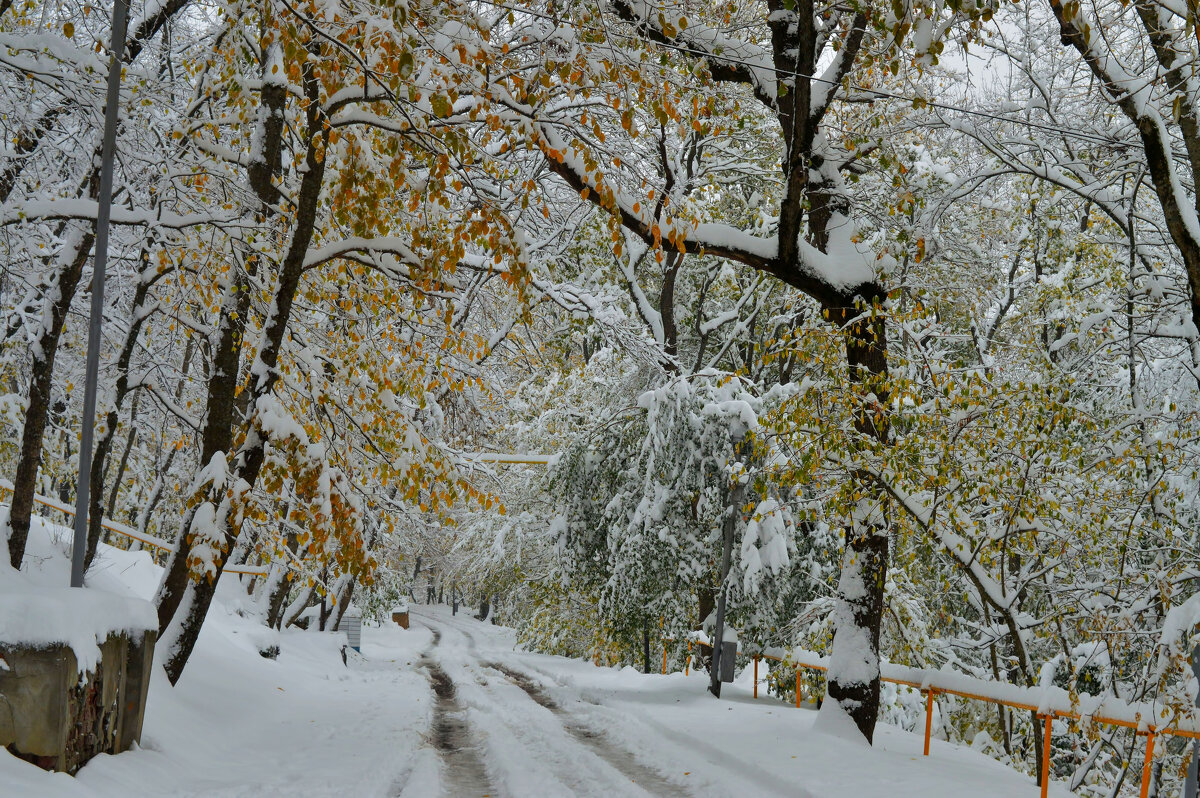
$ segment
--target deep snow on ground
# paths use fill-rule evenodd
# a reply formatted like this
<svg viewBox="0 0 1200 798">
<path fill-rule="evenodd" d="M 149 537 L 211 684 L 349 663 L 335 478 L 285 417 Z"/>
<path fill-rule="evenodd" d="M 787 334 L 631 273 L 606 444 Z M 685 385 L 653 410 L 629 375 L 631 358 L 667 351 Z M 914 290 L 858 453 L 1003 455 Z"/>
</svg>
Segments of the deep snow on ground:
<svg viewBox="0 0 1200 798">
<path fill-rule="evenodd" d="M 705 675 L 652 675 L 515 650 L 514 633 L 440 606 L 413 606 L 410 631 L 391 625 L 363 630 L 363 652 L 342 665 L 339 634 L 267 631 L 244 613 L 248 605 L 235 578 L 223 585 L 189 667 L 175 689 L 159 674 L 152 685 L 141 749 L 116 756 L 100 756 L 74 777 L 45 773 L 0 750 L 0 796 L 135 796 L 513 796 L 882 796 L 931 798 L 1038 795 L 1032 781 L 971 750 L 935 741 L 930 758 L 921 756 L 921 737 L 881 724 L 874 749 L 837 731 L 837 719 L 765 698 L 753 700 L 748 677 L 726 686 L 720 702 L 707 694 Z M 92 583 L 146 597 L 154 592 L 159 571 L 146 554 L 106 549 Z M 275 641 L 282 650 L 276 662 L 260 657 L 257 650 Z M 43 539 L 37 551 L 49 561 L 57 557 L 54 544 Z"/>
</svg>

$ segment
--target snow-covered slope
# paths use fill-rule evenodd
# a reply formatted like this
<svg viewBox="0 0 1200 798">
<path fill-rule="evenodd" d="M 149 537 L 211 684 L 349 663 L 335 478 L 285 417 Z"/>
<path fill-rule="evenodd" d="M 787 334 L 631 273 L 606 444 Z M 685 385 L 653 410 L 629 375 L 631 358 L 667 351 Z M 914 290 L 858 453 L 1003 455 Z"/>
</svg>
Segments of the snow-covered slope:
<svg viewBox="0 0 1200 798">
<path fill-rule="evenodd" d="M 408 796 L 718 796 L 916 796 L 931 798 L 1038 795 L 1032 781 L 973 751 L 935 741 L 931 757 L 921 757 L 921 738 L 881 724 L 874 749 L 839 731 L 837 719 L 751 696 L 748 681 L 728 685 L 722 701 L 707 696 L 703 675 L 649 675 L 514 650 L 512 632 L 436 606 L 413 606 L 413 629 L 364 628 L 363 654 L 342 665 L 338 635 L 298 632 L 275 635 L 239 613 L 243 596 L 235 580 L 224 586 L 182 681 L 174 689 L 159 675 L 152 686 L 142 750 L 95 759 L 75 778 L 45 773 L 0 751 L 0 794 L 19 796 Z M 91 583 L 149 598 L 160 571 L 146 556 L 106 548 Z M 38 556 L 51 565 L 63 555 L 44 527 L 37 530 Z M 275 662 L 261 657 L 257 651 L 273 642 L 282 650 Z"/>
<path fill-rule="evenodd" d="M 0 796 L 78 796 L 82 797 L 177 796 L 316 796 L 395 795 L 406 777 L 429 724 L 431 695 L 426 677 L 415 669 L 412 644 L 397 652 L 376 644 L 373 658 L 343 666 L 340 651 L 345 637 L 335 634 L 270 632 L 253 619 L 238 616 L 242 595 L 236 580 L 223 585 L 199 640 L 192 662 L 174 689 L 157 667 L 150 690 L 141 750 L 94 759 L 75 778 L 43 772 L 0 749 Z M 151 598 L 162 572 L 147 555 L 104 547 L 87 583 Z M 65 561 L 66 530 L 34 524 L 27 562 L 57 573 Z M 281 646 L 277 661 L 265 659 L 257 652 L 272 642 Z"/>
</svg>

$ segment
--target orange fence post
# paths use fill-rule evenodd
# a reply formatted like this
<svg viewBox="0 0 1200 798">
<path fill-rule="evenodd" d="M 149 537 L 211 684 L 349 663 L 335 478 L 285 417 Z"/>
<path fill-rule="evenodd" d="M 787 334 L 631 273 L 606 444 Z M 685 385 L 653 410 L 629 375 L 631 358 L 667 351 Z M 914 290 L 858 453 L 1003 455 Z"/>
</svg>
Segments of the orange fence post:
<svg viewBox="0 0 1200 798">
<path fill-rule="evenodd" d="M 1145 759 L 1143 768 L 1140 794 L 1141 798 L 1148 798 L 1152 771 L 1152 766 L 1155 737 L 1154 729 L 1151 727 L 1147 733 L 1147 738 Z"/>
<path fill-rule="evenodd" d="M 662 674 L 666 675 L 667 653 L 666 639 L 663 633 L 665 618 L 664 616 L 660 616 L 660 638 L 663 643 Z"/>
<path fill-rule="evenodd" d="M 925 721 L 924 756 L 928 756 L 930 752 L 933 707 L 935 690 L 931 689 L 926 691 L 926 716 Z"/>
<path fill-rule="evenodd" d="M 758 665 L 759 659 L 756 654 L 754 657 L 754 675 L 753 698 L 757 699 L 758 695 L 758 685 L 759 681 L 758 676 Z"/>
<path fill-rule="evenodd" d="M 800 708 L 801 704 L 801 672 L 799 667 L 796 670 L 795 708 Z"/>
<path fill-rule="evenodd" d="M 1050 765 L 1051 741 L 1051 736 L 1053 716 L 1053 712 L 1045 714 L 1045 725 L 1043 739 L 1043 758 L 1041 778 L 1041 794 L 1042 798 L 1047 798 L 1048 794 Z"/>
</svg>

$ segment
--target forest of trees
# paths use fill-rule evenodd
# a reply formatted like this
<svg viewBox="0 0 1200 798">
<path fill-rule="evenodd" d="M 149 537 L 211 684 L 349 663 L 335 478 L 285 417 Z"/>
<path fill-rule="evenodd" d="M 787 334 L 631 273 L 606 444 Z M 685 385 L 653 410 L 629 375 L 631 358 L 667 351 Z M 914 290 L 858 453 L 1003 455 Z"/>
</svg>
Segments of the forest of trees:
<svg viewBox="0 0 1200 798">
<path fill-rule="evenodd" d="M 722 592 L 744 653 L 798 645 L 832 656 L 826 688 L 870 741 L 878 718 L 911 727 L 921 715 L 920 695 L 880 686 L 880 659 L 1025 685 L 1188 707 L 1192 624 L 1200 619 L 1200 416 L 1200 34 L 1196 5 L 1169 0 L 831 0 L 327 0 L 146 0 L 132 3 L 124 49 L 95 453 L 78 462 L 88 322 L 112 8 L 104 4 L 2 0 L 0 4 L 0 430 L 0 475 L 11 481 L 8 560 L 21 567 L 36 493 L 71 502 L 80 468 L 91 473 L 89 562 L 110 518 L 174 543 L 157 597 L 163 662 L 173 684 L 182 675 L 219 582 L 237 580 L 267 626 L 288 627 L 319 603 L 332 624 L 351 601 L 373 614 L 426 591 L 485 601 L 536 650 L 651 668 L 646 646 L 706 628 Z M 1053 770 L 1083 796 L 1131 790 L 1142 761 L 1133 731 L 1096 728 L 1054 741 Z M 1031 714 L 950 702 L 943 732 L 1030 773 L 1040 772 L 1041 726 Z M 1175 793 L 1189 752 L 1180 739 L 1154 764 L 1163 795 Z M 480 452 L 553 454 L 548 467 L 490 463 Z M 234 562 L 266 567 L 267 577 L 221 575 Z M 724 529 L 734 530 L 731 570 L 720 582 Z"/>
</svg>

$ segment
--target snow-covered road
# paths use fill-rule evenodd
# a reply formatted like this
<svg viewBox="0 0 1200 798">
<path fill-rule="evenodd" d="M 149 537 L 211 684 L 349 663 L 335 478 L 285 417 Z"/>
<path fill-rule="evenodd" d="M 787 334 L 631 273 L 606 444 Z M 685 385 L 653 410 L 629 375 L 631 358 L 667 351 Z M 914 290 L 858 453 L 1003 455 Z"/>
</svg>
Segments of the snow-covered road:
<svg viewBox="0 0 1200 798">
<path fill-rule="evenodd" d="M 830 721 L 828 713 L 799 710 L 771 698 L 753 699 L 748 674 L 726 688 L 720 701 L 707 694 L 704 674 L 650 674 L 520 651 L 513 632 L 443 606 L 412 606 L 412 629 L 388 625 L 363 628 L 363 650 L 342 665 L 339 634 L 267 630 L 247 611 L 245 593 L 235 582 L 223 586 L 184 678 L 173 689 L 158 672 L 152 685 L 141 750 L 95 759 L 74 778 L 43 772 L 0 749 L 0 797 L 125 798 L 132 796 L 351 798 L 546 798 L 646 796 L 836 798 L 886 794 L 891 798 L 1032 798 L 1039 793 L 1031 780 L 969 749 L 935 741 L 931 757 L 922 757 L 920 736 L 881 724 L 873 748 Z M 98 581 L 108 573 L 138 595 L 151 595 L 160 571 L 142 554 L 108 551 Z M 258 653 L 273 644 L 281 649 L 277 660 L 265 659 Z"/>
<path fill-rule="evenodd" d="M 592 724 L 576 707 L 585 703 L 580 697 L 562 704 L 550 696 L 543 684 L 544 674 L 536 673 L 514 653 L 506 635 L 490 634 L 491 629 L 471 620 L 449 617 L 431 608 L 413 608 L 417 621 L 431 631 L 431 642 L 421 658 L 438 698 L 434 709 L 433 740 L 442 757 L 446 794 L 457 796 L 482 795 L 546 795 L 662 797 L 689 794 L 686 784 L 669 781 L 663 774 L 638 760 L 632 751 Z"/>
<path fill-rule="evenodd" d="M 927 798 L 1038 795 L 1032 781 L 975 752 L 935 741 L 931 757 L 921 757 L 921 737 L 881 724 L 874 749 L 829 724 L 818 712 L 796 709 L 771 698 L 753 699 L 748 677 L 727 687 L 721 702 L 706 694 L 704 674 L 649 675 L 517 650 L 511 631 L 477 621 L 463 611 L 453 617 L 445 606 L 413 606 L 413 634 L 428 634 L 421 663 L 435 684 L 443 679 L 453 687 L 434 707 L 432 741 L 439 752 L 442 796 L 543 796 L 787 796 L 794 798 L 883 794 Z M 406 796 L 434 795 L 424 783 L 402 793 Z"/>
</svg>

